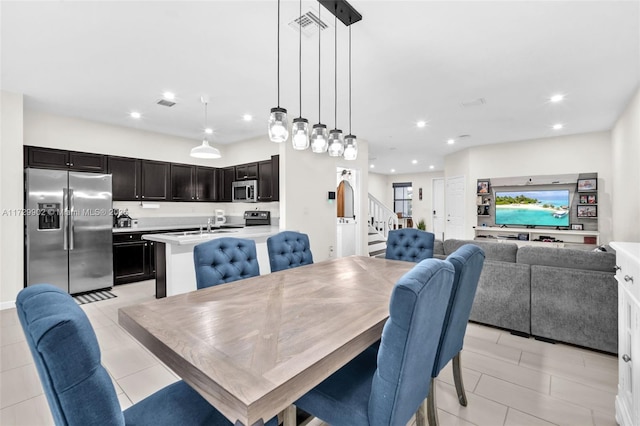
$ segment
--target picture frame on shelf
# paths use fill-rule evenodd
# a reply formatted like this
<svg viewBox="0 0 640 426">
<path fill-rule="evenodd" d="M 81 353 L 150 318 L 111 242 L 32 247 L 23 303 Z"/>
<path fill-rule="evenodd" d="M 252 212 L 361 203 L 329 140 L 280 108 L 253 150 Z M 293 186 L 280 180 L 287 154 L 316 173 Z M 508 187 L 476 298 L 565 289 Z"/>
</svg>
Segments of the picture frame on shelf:
<svg viewBox="0 0 640 426">
<path fill-rule="evenodd" d="M 477 193 L 480 194 L 488 194 L 489 192 L 490 185 L 490 181 L 488 180 L 478 180 L 477 183 Z"/>
<path fill-rule="evenodd" d="M 597 212 L 597 207 L 596 205 L 592 205 L 586 204 L 588 205 L 578 205 L 577 208 L 577 217 L 582 218 L 596 218 L 598 217 Z"/>
<path fill-rule="evenodd" d="M 588 204 L 588 200 L 587 195 L 580 195 L 579 198 L 579 204 Z"/>
<path fill-rule="evenodd" d="M 582 224 L 571 224 L 571 230 L 584 230 L 584 225 Z"/>
<path fill-rule="evenodd" d="M 589 178 L 585 179 L 578 179 L 577 184 L 577 186 L 578 192 L 582 192 L 593 191 L 597 190 L 597 179 L 595 178 Z"/>
<path fill-rule="evenodd" d="M 586 202 L 589 204 L 597 204 L 597 195 L 593 194 L 594 195 L 588 195 L 587 198 L 588 201 Z"/>
</svg>

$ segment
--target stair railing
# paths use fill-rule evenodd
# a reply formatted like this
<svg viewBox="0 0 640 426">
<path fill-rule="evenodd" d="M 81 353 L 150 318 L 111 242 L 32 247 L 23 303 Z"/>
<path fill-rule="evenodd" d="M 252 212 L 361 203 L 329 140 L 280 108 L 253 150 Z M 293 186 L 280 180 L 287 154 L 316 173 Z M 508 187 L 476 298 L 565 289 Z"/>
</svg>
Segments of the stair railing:
<svg viewBox="0 0 640 426">
<path fill-rule="evenodd" d="M 368 203 L 369 207 L 368 214 L 370 225 L 383 235 L 386 239 L 388 236 L 388 231 L 398 228 L 398 219 L 397 214 L 387 207 L 379 200 L 369 193 L 368 196 Z"/>
</svg>

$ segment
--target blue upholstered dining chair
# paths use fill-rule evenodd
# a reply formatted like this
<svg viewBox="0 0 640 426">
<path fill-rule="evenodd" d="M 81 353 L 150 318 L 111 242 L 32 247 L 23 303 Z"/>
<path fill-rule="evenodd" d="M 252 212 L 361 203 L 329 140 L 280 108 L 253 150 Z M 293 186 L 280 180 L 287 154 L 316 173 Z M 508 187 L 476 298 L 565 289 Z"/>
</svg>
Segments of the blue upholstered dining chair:
<svg viewBox="0 0 640 426">
<path fill-rule="evenodd" d="M 228 425 L 232 424 L 184 381 L 179 381 L 160 390 L 122 412 L 111 378 L 101 363 L 101 353 L 95 333 L 85 313 L 68 294 L 50 284 L 37 284 L 21 290 L 16 299 L 17 313 L 28 343 L 56 425 L 86 426 L 91 425 Z M 273 418 L 266 425 L 277 426 L 277 418 Z"/>
<path fill-rule="evenodd" d="M 313 257 L 311 252 L 309 239 L 307 234 L 291 231 L 283 231 L 267 239 L 267 246 L 271 271 L 272 272 L 283 270 L 313 263 Z"/>
<path fill-rule="evenodd" d="M 332 425 L 406 425 L 428 394 L 430 373 L 432 371 L 447 306 L 450 297 L 455 270 L 450 263 L 436 259 L 428 259 L 419 263 L 398 280 L 392 291 L 389 318 L 384 327 L 379 350 L 375 346 L 371 346 L 354 359 L 295 402 L 296 406 Z"/>
<path fill-rule="evenodd" d="M 197 288 L 200 289 L 260 275 L 257 258 L 255 241 L 246 239 L 228 237 L 215 239 L 194 246 L 194 260 Z"/>
<path fill-rule="evenodd" d="M 433 257 L 435 235 L 432 233 L 413 228 L 403 228 L 401 229 L 389 231 L 387 241 L 387 245 L 385 258 L 390 259 L 416 262 Z"/>
<path fill-rule="evenodd" d="M 477 288 L 485 257 L 484 251 L 476 245 L 466 244 L 447 257 L 446 261 L 452 264 L 455 270 L 455 275 L 451 294 L 446 313 L 437 353 L 430 380 L 430 388 L 427 400 L 427 418 L 430 426 L 437 426 L 438 422 L 436 402 L 436 390 L 435 379 L 444 366 L 452 359 L 452 363 L 454 380 L 459 402 L 462 406 L 466 406 L 467 402 L 462 377 L 460 355 L 463 345 L 464 337 Z M 424 419 L 418 419 L 417 426 L 424 424 Z"/>
</svg>

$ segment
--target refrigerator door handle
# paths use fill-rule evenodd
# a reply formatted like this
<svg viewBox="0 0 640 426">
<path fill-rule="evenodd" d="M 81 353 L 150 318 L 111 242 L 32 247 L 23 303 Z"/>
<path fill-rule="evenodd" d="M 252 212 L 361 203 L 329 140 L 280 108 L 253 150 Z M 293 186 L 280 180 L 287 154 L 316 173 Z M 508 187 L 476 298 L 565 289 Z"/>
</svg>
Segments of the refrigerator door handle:
<svg viewBox="0 0 640 426">
<path fill-rule="evenodd" d="M 74 224 L 73 220 L 75 212 L 74 193 L 73 189 L 69 188 L 69 216 L 68 220 L 69 226 L 69 249 L 70 251 L 74 249 Z"/>
<path fill-rule="evenodd" d="M 63 250 L 68 250 L 68 233 L 69 229 L 68 216 L 68 192 L 67 188 L 63 188 L 62 209 L 62 217 L 63 225 L 62 223 L 63 235 Z"/>
</svg>

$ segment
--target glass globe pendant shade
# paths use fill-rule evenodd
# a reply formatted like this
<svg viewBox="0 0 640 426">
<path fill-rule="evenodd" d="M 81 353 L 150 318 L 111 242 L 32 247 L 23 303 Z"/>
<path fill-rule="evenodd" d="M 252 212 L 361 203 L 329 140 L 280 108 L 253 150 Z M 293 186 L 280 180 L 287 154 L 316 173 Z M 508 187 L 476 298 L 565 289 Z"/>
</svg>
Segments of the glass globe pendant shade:
<svg viewBox="0 0 640 426">
<path fill-rule="evenodd" d="M 268 125 L 268 129 L 269 137 L 271 141 L 277 143 L 281 143 L 287 140 L 289 135 L 288 131 L 287 110 L 283 108 L 276 107 L 271 109 L 271 111 Z"/>
<path fill-rule="evenodd" d="M 328 146 L 328 131 L 326 125 L 318 123 L 313 126 L 311 134 L 311 148 L 314 153 L 323 153 L 327 152 Z"/>
<path fill-rule="evenodd" d="M 330 131 L 328 141 L 329 145 L 328 150 L 329 156 L 336 157 L 342 156 L 344 152 L 344 147 L 343 140 L 342 131 L 338 129 L 334 129 Z"/>
<path fill-rule="evenodd" d="M 213 159 L 222 158 L 219 150 L 215 148 L 210 146 L 208 140 L 204 139 L 201 145 L 195 147 L 191 149 L 190 154 L 191 157 L 209 159 Z"/>
<path fill-rule="evenodd" d="M 349 135 L 345 136 L 344 141 L 345 141 L 344 146 L 344 156 L 345 160 L 356 160 L 357 156 L 357 140 L 355 135 Z"/>
<path fill-rule="evenodd" d="M 309 146 L 309 133 L 308 120 L 304 118 L 298 117 L 293 120 L 292 129 L 292 144 L 294 149 L 299 150 L 306 150 Z"/>
</svg>

